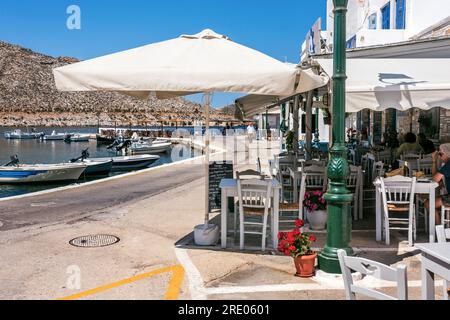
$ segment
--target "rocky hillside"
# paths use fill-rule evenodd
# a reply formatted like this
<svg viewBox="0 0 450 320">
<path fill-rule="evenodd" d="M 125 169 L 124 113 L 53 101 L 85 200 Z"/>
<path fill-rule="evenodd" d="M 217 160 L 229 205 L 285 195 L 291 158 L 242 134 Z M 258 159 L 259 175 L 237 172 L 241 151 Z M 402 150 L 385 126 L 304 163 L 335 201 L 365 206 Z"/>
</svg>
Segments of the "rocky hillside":
<svg viewBox="0 0 450 320">
<path fill-rule="evenodd" d="M 122 125 L 170 125 L 190 125 L 194 121 L 203 119 L 203 109 L 200 105 L 181 98 L 166 100 L 159 100 L 152 96 L 148 101 L 143 101 L 117 93 L 99 93 L 95 92 L 83 93 L 60 92 L 56 90 L 53 78 L 52 68 L 80 61 L 73 58 L 62 57 L 56 58 L 37 53 L 25 48 L 0 41 L 0 126 L 95 126 L 99 121 L 101 126 Z M 212 122 L 224 122 L 233 120 L 233 116 L 213 109 L 211 118 Z"/>
</svg>

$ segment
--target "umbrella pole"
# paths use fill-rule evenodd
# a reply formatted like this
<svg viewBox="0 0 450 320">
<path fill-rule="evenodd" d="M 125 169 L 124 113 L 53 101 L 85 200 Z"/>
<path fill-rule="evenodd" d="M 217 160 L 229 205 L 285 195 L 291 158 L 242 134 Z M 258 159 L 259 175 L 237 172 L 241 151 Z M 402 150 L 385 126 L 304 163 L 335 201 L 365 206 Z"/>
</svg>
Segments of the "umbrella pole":
<svg viewBox="0 0 450 320">
<path fill-rule="evenodd" d="M 206 182 L 205 183 L 205 228 L 208 228 L 209 222 L 209 176 L 210 146 L 209 126 L 210 118 L 210 113 L 209 111 L 211 99 L 211 92 L 204 92 L 205 112 L 205 178 Z"/>
</svg>

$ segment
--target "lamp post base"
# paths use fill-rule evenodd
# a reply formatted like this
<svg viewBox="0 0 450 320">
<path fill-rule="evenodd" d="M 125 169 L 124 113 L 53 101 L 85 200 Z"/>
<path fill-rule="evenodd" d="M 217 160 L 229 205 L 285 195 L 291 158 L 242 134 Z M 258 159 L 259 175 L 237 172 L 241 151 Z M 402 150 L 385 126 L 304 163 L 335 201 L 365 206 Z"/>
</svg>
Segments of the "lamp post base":
<svg viewBox="0 0 450 320">
<path fill-rule="evenodd" d="M 318 255 L 318 259 L 319 269 L 324 272 L 331 274 L 342 274 L 337 253 L 337 250 L 342 249 L 346 251 L 349 256 L 353 256 L 354 254 L 352 248 L 333 248 L 325 247 L 323 251 Z"/>
</svg>

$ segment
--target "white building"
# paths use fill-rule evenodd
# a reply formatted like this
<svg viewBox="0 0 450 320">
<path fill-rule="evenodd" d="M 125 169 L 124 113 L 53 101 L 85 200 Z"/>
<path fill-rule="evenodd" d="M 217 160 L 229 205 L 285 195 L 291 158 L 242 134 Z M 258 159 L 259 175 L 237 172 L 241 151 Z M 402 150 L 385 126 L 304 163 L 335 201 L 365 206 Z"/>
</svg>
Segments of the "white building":
<svg viewBox="0 0 450 320">
<path fill-rule="evenodd" d="M 439 36 L 450 35 L 450 0 L 349 0 L 347 18 L 347 48 L 354 48 L 395 43 L 424 38 Z M 327 23 L 326 40 L 329 50 L 332 50 L 334 25 L 333 4 L 333 0 L 327 0 Z"/>
</svg>

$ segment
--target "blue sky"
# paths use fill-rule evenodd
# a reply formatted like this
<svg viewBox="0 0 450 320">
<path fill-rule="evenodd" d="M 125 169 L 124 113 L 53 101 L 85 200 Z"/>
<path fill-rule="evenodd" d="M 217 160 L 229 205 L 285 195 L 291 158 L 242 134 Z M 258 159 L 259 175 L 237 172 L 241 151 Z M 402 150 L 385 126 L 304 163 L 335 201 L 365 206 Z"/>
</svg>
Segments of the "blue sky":
<svg viewBox="0 0 450 320">
<path fill-rule="evenodd" d="M 319 16 L 325 19 L 326 9 L 326 0 L 287 0 L 283 1 L 267 0 L 194 0 L 190 1 L 174 0 L 157 1 L 153 0 L 1 0 L 0 4 L 0 40 L 20 45 L 51 56 L 69 56 L 81 59 L 89 59 L 107 54 L 177 37 L 181 34 L 194 34 L 206 28 L 212 29 L 219 33 L 227 35 L 235 41 L 263 52 L 279 60 L 295 63 L 299 61 L 300 47 L 309 29 Z M 66 12 L 69 5 L 78 5 L 81 10 L 81 30 L 69 30 L 66 26 L 66 21 L 69 16 Z M 221 106 L 233 102 L 237 95 L 223 94 L 214 94 L 213 106 Z M 199 101 L 199 96 L 191 98 Z"/>
</svg>

